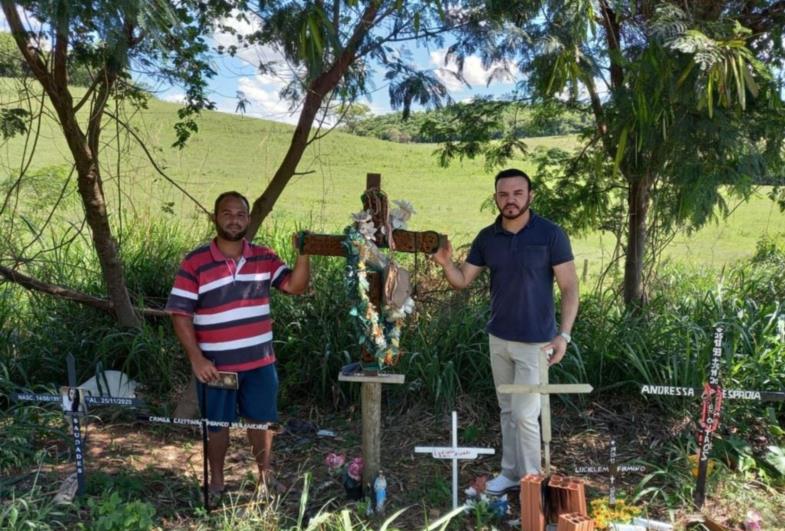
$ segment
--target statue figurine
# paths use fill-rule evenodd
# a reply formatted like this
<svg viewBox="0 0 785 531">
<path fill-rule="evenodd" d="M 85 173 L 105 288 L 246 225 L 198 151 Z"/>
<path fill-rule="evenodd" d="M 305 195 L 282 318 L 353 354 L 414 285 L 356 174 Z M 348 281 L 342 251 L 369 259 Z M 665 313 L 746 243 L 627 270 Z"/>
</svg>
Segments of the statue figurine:
<svg viewBox="0 0 785 531">
<path fill-rule="evenodd" d="M 376 510 L 377 514 L 384 514 L 384 506 L 386 498 L 386 494 L 387 484 L 386 480 L 382 471 L 380 470 L 375 480 L 373 485 L 373 489 L 375 496 L 376 506 Z"/>
</svg>

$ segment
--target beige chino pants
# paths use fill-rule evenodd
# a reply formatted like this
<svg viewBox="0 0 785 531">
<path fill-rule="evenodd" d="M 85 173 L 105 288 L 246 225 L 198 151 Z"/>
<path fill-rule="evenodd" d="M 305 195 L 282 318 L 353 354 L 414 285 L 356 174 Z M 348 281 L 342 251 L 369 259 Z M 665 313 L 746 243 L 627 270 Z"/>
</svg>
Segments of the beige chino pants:
<svg viewBox="0 0 785 531">
<path fill-rule="evenodd" d="M 541 473 L 541 443 L 539 418 L 541 403 L 539 394 L 501 394 L 497 393 L 498 404 L 499 402 L 502 439 L 502 451 L 501 472 L 506 478 L 517 481 L 526 474 Z M 540 381 L 539 363 L 546 363 L 545 354 L 539 349 L 547 343 L 524 343 L 504 340 L 489 334 L 490 359 L 494 383 L 496 387 L 503 384 L 548 384 Z"/>
</svg>

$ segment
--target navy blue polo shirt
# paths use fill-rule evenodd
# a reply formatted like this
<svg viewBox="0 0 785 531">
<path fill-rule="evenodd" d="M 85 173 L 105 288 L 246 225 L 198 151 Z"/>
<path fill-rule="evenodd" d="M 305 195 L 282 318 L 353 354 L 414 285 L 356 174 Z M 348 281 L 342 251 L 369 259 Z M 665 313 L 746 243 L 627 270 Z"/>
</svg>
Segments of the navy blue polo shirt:
<svg viewBox="0 0 785 531">
<path fill-rule="evenodd" d="M 554 277 L 553 266 L 574 260 L 568 237 L 561 227 L 531 211 L 530 220 L 522 230 L 515 234 L 503 229 L 500 215 L 493 224 L 481 230 L 472 244 L 467 260 L 472 265 L 490 268 L 491 317 L 486 328 L 486 332 L 505 340 L 523 342 L 549 342 L 557 333 L 555 317 L 553 286 Z"/>
</svg>

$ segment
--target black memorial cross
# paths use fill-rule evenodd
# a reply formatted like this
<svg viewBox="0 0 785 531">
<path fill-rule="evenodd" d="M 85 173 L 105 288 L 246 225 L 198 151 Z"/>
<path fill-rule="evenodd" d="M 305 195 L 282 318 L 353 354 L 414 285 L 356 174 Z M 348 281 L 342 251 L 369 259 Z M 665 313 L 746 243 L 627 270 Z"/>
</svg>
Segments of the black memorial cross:
<svg viewBox="0 0 785 531">
<path fill-rule="evenodd" d="M 86 414 L 87 406 L 106 406 L 139 407 L 145 404 L 142 400 L 128 397 L 94 396 L 85 393 L 77 387 L 75 357 L 70 353 L 66 359 L 68 383 L 68 387 L 63 387 L 60 394 L 41 394 L 29 392 L 19 392 L 12 394 L 12 399 L 22 402 L 58 402 L 62 404 L 63 411 L 70 419 L 70 435 L 73 441 L 77 482 L 77 496 L 84 495 L 86 474 L 85 463 L 85 445 L 82 435 L 80 418 Z"/>
<path fill-rule="evenodd" d="M 619 464 L 617 461 L 617 445 L 615 439 L 611 439 L 608 448 L 609 453 L 608 460 L 608 465 L 604 464 L 595 466 L 581 466 L 574 469 L 574 474 L 581 475 L 608 474 L 609 488 L 609 506 L 613 507 L 616 503 L 616 483 L 617 476 L 624 473 L 633 472 L 640 473 L 645 472 L 645 466 L 636 464 Z"/>
<path fill-rule="evenodd" d="M 715 329 L 708 376 L 703 388 L 699 388 L 646 384 L 642 386 L 640 393 L 650 395 L 688 397 L 702 396 L 701 415 L 699 422 L 700 430 L 697 437 L 698 449 L 698 470 L 694 495 L 694 502 L 697 508 L 701 508 L 705 500 L 705 495 L 708 461 L 712 446 L 712 439 L 713 435 L 719 427 L 723 402 L 727 400 L 743 400 L 755 402 L 780 401 L 785 401 L 785 392 L 775 391 L 724 389 L 721 384 L 721 371 L 723 347 L 724 329 L 718 325 Z"/>
</svg>

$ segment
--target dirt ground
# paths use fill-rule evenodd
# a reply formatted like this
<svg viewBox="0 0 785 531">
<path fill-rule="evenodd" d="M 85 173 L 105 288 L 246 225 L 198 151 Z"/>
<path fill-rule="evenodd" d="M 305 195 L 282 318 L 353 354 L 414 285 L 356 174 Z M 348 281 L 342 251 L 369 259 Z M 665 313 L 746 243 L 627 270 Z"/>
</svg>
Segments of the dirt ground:
<svg viewBox="0 0 785 531">
<path fill-rule="evenodd" d="M 151 425 L 123 417 L 124 413 L 103 412 L 84 423 L 87 472 L 94 493 L 110 487 L 133 492 L 133 497 L 153 504 L 166 529 L 186 529 L 196 526 L 201 505 L 202 457 L 201 435 L 198 428 Z M 360 412 L 358 407 L 328 413 L 311 406 L 299 406 L 281 412 L 282 433 L 274 441 L 274 466 L 283 489 L 276 501 L 278 510 L 293 519 L 297 516 L 305 472 L 312 473 L 307 512 L 311 516 L 321 509 L 336 510 L 348 504 L 340 479 L 329 474 L 324 461 L 328 452 L 344 453 L 348 460 L 361 454 Z M 381 461 L 388 483 L 387 516 L 404 507 L 409 507 L 394 524 L 401 529 L 419 529 L 451 508 L 451 463 L 413 452 L 416 445 L 448 445 L 450 440 L 450 412 L 436 415 L 420 406 L 383 417 Z M 665 425 L 657 414 L 627 401 L 603 396 L 603 403 L 589 401 L 578 407 L 553 400 L 552 472 L 572 476 L 575 467 L 606 465 L 609 437 L 613 433 L 617 443 L 619 464 L 638 459 L 655 462 L 659 445 L 691 423 L 688 418 Z M 254 496 L 255 468 L 244 433 L 233 430 L 226 468 L 227 496 L 222 500 L 236 507 Z M 500 449 L 498 418 L 464 400 L 459 405 L 459 445 Z M 460 463 L 460 501 L 466 499 L 462 491 L 480 476 L 493 477 L 499 468 L 499 454 Z M 589 500 L 608 495 L 607 476 L 585 476 Z M 42 470 L 53 488 L 74 469 L 71 461 Z M 629 473 L 617 477 L 617 495 L 632 494 L 642 474 Z M 519 517 L 520 509 L 516 494 L 510 497 L 509 515 L 493 524 L 500 529 L 520 528 L 509 523 Z M 65 442 L 55 442 L 66 459 L 70 450 Z M 332 430 L 336 436 L 317 436 L 316 429 Z M 667 520 L 667 516 L 650 507 L 654 514 Z"/>
</svg>

